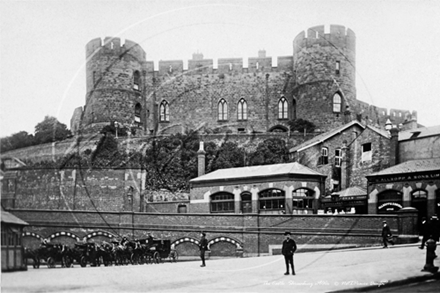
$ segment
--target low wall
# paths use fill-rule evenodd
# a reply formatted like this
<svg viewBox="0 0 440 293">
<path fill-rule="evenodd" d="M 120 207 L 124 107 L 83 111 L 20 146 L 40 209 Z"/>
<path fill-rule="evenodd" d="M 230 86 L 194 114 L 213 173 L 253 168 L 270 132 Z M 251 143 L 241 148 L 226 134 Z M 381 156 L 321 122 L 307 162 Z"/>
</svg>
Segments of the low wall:
<svg viewBox="0 0 440 293">
<path fill-rule="evenodd" d="M 270 253 L 270 248 L 283 242 L 283 233 L 288 230 L 299 245 L 308 246 L 318 245 L 337 246 L 343 245 L 360 246 L 380 245 L 382 222 L 386 220 L 394 236 L 403 236 L 404 241 L 417 239 L 417 232 L 413 223 L 417 223 L 417 213 L 413 211 L 406 211 L 402 214 L 384 215 L 271 215 L 247 214 L 227 214 L 223 215 L 197 214 L 109 212 L 35 210 L 11 210 L 10 212 L 30 224 L 25 230 L 28 234 L 35 233 L 36 237 L 54 239 L 67 233 L 78 240 L 106 235 L 116 238 L 126 235 L 130 238 L 145 238 L 150 232 L 155 238 L 168 239 L 174 244 L 181 254 L 196 253 L 196 247 L 201 231 L 206 232 L 211 248 L 211 255 L 262 255 Z"/>
</svg>

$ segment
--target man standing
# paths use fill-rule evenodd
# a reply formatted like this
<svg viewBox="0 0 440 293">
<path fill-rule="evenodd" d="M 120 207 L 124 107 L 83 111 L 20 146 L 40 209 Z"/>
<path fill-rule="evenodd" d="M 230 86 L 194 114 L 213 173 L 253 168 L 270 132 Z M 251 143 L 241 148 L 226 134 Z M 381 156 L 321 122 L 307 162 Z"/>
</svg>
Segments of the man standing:
<svg viewBox="0 0 440 293">
<path fill-rule="evenodd" d="M 286 271 L 285 275 L 289 275 L 289 263 L 292 270 L 292 275 L 296 275 L 295 274 L 293 259 L 293 255 L 297 248 L 296 244 L 294 240 L 290 238 L 291 233 L 290 232 L 286 232 L 284 233 L 285 239 L 282 245 L 282 254 L 284 255 L 286 267 Z"/>
<path fill-rule="evenodd" d="M 199 245 L 200 251 L 200 255 L 202 262 L 202 263 L 201 267 L 205 267 L 205 252 L 208 248 L 208 243 L 205 237 L 206 235 L 203 231 L 201 234 L 201 237 Z"/>
<path fill-rule="evenodd" d="M 383 243 L 383 248 L 388 248 L 388 247 L 387 243 L 390 242 L 391 244 L 395 244 L 391 241 L 388 241 L 388 238 L 392 236 L 389 226 L 388 226 L 386 221 L 383 221 L 382 235 Z"/>
</svg>

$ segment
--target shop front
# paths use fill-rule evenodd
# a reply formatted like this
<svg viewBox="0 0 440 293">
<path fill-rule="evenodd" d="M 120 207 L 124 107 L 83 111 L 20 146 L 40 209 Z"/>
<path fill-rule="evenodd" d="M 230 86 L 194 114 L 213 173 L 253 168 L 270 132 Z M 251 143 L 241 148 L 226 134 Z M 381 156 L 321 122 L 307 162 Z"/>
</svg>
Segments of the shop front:
<svg viewBox="0 0 440 293">
<path fill-rule="evenodd" d="M 337 192 L 332 193 L 330 196 L 325 197 L 321 199 L 321 208 L 325 214 L 330 214 L 367 214 L 368 211 L 367 206 L 367 191 L 359 187 L 351 187 L 344 190 Z"/>
<path fill-rule="evenodd" d="M 440 159 L 425 159 L 419 160 L 408 161 L 381 171 L 367 176 L 368 184 L 368 214 L 394 213 L 405 207 L 413 207 L 417 209 L 419 221 L 424 217 L 428 218 L 440 212 Z"/>
</svg>

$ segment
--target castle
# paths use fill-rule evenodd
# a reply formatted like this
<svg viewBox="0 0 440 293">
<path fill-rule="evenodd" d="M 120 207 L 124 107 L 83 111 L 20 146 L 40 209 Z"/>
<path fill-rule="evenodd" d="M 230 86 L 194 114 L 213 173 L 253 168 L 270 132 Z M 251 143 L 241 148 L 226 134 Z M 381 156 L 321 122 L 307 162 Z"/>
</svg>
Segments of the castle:
<svg viewBox="0 0 440 293">
<path fill-rule="evenodd" d="M 95 132 L 112 123 L 131 129 L 136 136 L 163 135 L 184 131 L 184 129 L 197 129 L 204 133 L 252 133 L 289 132 L 288 122 L 297 119 L 305 119 L 315 124 L 318 131 L 327 131 L 354 120 L 382 128 L 388 118 L 396 125 L 416 118 L 416 112 L 401 110 L 379 108 L 356 99 L 356 44 L 354 31 L 339 25 L 330 25 L 330 33 L 325 33 L 324 26 L 315 26 L 298 34 L 293 41 L 293 51 L 291 56 L 278 57 L 276 68 L 272 64 L 272 59 L 262 50 L 258 52 L 258 57 L 248 58 L 248 68 L 243 67 L 243 58 L 220 58 L 215 69 L 213 59 L 204 59 L 201 53 L 194 54 L 185 71 L 182 60 L 159 61 L 159 68 L 155 70 L 153 61 L 147 61 L 145 51 L 137 44 L 126 39 L 124 45 L 119 38 L 93 39 L 86 46 L 86 69 L 87 89 L 85 106 L 75 109 L 71 122 L 71 129 L 74 134 Z"/>
</svg>

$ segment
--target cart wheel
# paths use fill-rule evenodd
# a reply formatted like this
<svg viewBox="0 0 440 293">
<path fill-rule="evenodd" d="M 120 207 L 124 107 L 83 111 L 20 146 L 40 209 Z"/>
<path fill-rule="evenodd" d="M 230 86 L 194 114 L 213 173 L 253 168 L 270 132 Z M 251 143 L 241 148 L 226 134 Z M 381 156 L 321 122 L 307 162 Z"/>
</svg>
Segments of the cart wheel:
<svg viewBox="0 0 440 293">
<path fill-rule="evenodd" d="M 86 267 L 87 265 L 87 261 L 86 257 L 82 256 L 84 257 L 81 257 L 80 262 L 80 266 L 82 267 Z"/>
<path fill-rule="evenodd" d="M 55 262 L 53 258 L 52 257 L 48 257 L 47 262 L 48 269 L 49 268 L 55 268 Z"/>
<path fill-rule="evenodd" d="M 157 264 L 161 263 L 162 260 L 160 255 L 159 252 L 156 251 L 153 256 L 154 262 Z"/>
<path fill-rule="evenodd" d="M 170 252 L 170 257 L 169 255 L 170 261 L 171 262 L 177 262 L 178 258 L 178 252 L 175 250 L 174 250 Z"/>
</svg>

